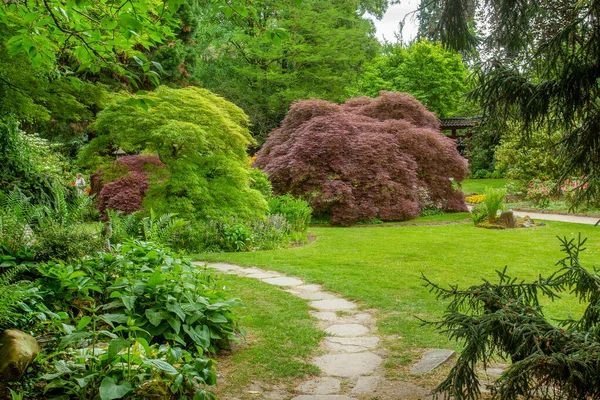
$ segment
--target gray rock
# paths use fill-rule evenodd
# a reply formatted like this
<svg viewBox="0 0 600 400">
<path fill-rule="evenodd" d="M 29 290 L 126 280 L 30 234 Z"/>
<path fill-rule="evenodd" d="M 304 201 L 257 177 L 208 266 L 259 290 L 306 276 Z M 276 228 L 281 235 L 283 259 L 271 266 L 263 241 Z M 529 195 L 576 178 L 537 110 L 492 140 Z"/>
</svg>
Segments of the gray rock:
<svg viewBox="0 0 600 400">
<path fill-rule="evenodd" d="M 28 366 L 40 352 L 40 348 L 35 338 L 27 333 L 14 329 L 7 329 L 0 336 L 0 395 L 6 390 L 5 383 L 18 381 L 25 372 Z"/>
<path fill-rule="evenodd" d="M 410 373 L 416 373 L 425 374 L 430 372 L 457 354 L 451 350 L 436 349 L 425 352 L 420 361 L 413 366 Z"/>
<path fill-rule="evenodd" d="M 369 332 L 369 328 L 363 325 L 357 324 L 335 324 L 325 329 L 325 332 L 332 335 L 344 337 L 353 337 L 365 335 Z"/>
<path fill-rule="evenodd" d="M 314 301 L 310 303 L 310 306 L 319 310 L 326 311 L 331 311 L 352 309 L 357 307 L 356 304 L 344 299 L 336 299 L 332 300 L 324 300 Z"/>
<path fill-rule="evenodd" d="M 236 273 L 240 271 L 241 267 L 234 265 L 222 263 L 212 263 L 208 264 L 208 268 L 216 269 L 222 272 L 231 273 Z M 194 262 L 195 265 L 203 266 L 207 263 L 201 262 Z"/>
<path fill-rule="evenodd" d="M 361 375 L 368 374 L 372 372 L 381 364 L 382 360 L 380 356 L 371 352 L 360 352 L 362 353 L 344 354 L 330 354 L 318 357 L 315 360 L 315 365 L 320 368 L 322 372 L 330 376 L 345 377 L 357 377 Z"/>
<path fill-rule="evenodd" d="M 318 291 L 313 292 L 305 291 L 289 290 L 288 292 L 292 293 L 295 296 L 301 298 L 305 300 L 333 300 L 339 298 L 332 294 L 326 292 Z"/>
<path fill-rule="evenodd" d="M 515 216 L 514 215 L 512 210 L 506 210 L 508 211 L 503 211 L 497 221 L 497 223 L 506 227 L 507 228 L 516 228 L 517 224 L 517 221 Z"/>
<path fill-rule="evenodd" d="M 291 277 L 278 277 L 276 278 L 271 278 L 263 279 L 262 281 L 266 283 L 278 286 L 295 286 L 302 285 L 303 282 L 300 279 Z"/>
<path fill-rule="evenodd" d="M 323 395 L 339 393 L 340 392 L 341 384 L 340 380 L 330 377 L 321 377 L 311 380 L 307 381 L 298 386 L 297 390 L 305 394 Z"/>
<path fill-rule="evenodd" d="M 376 376 L 362 376 L 358 378 L 358 379 L 356 384 L 352 390 L 352 394 L 365 394 L 374 392 L 376 389 L 380 378 Z"/>
<path fill-rule="evenodd" d="M 333 352 L 340 353 L 356 353 L 377 348 L 380 341 L 379 337 L 373 336 L 367 337 L 354 337 L 350 338 L 346 337 L 325 337 L 325 343 L 326 347 Z"/>
</svg>

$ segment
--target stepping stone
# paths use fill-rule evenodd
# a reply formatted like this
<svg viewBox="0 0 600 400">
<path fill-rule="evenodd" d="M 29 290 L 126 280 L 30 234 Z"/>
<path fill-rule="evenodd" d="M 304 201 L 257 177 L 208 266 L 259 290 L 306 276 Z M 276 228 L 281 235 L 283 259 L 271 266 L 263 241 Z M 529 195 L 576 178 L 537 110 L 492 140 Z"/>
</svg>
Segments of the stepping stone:
<svg viewBox="0 0 600 400">
<path fill-rule="evenodd" d="M 372 319 L 372 315 L 370 314 L 364 313 L 361 313 L 354 315 L 353 318 L 359 321 L 364 322 L 371 321 Z"/>
<path fill-rule="evenodd" d="M 265 271 L 261 269 L 253 267 L 247 267 L 243 268 L 240 268 L 239 274 L 248 275 L 265 273 Z"/>
<path fill-rule="evenodd" d="M 342 395 L 301 395 L 293 398 L 292 400 L 359 400 L 354 398 Z"/>
<path fill-rule="evenodd" d="M 362 394 L 371 393 L 375 391 L 379 382 L 379 377 L 375 376 L 360 376 L 358 379 L 356 384 L 352 391 L 353 394 Z"/>
<path fill-rule="evenodd" d="M 247 278 L 262 279 L 266 279 L 270 278 L 281 277 L 281 275 L 276 273 L 262 272 L 258 273 L 255 273 L 246 275 Z"/>
<path fill-rule="evenodd" d="M 421 360 L 414 365 L 411 370 L 411 373 L 417 373 L 424 374 L 428 373 L 432 371 L 440 365 L 447 361 L 457 353 L 451 350 L 435 349 L 425 352 Z"/>
<path fill-rule="evenodd" d="M 303 285 L 295 287 L 296 290 L 300 290 L 312 292 L 321 291 L 321 285 L 315 284 L 306 284 L 304 285 Z"/>
<path fill-rule="evenodd" d="M 338 379 L 330 377 L 323 377 L 307 381 L 298 386 L 297 390 L 303 393 L 308 394 L 323 395 L 339 393 L 341 388 L 341 383 Z"/>
<path fill-rule="evenodd" d="M 325 343 L 326 347 L 333 352 L 340 353 L 356 353 L 371 349 L 377 348 L 380 341 L 379 337 L 372 336 L 368 337 L 356 337 L 352 338 L 336 337 L 325 337 Z"/>
<path fill-rule="evenodd" d="M 322 321 L 325 321 L 334 322 L 338 320 L 338 316 L 333 312 L 327 311 L 317 312 L 311 311 L 310 314 L 311 315 L 316 318 Z"/>
<path fill-rule="evenodd" d="M 331 311 L 352 309 L 358 306 L 354 303 L 344 299 L 335 299 L 333 300 L 324 300 L 314 301 L 309 304 L 310 306 L 319 310 L 326 311 Z"/>
<path fill-rule="evenodd" d="M 241 267 L 234 265 L 222 263 L 209 263 L 208 266 L 209 268 L 216 269 L 222 272 L 226 272 L 228 273 L 233 272 L 237 272 L 236 273 L 242 269 Z M 194 262 L 195 265 L 199 265 L 202 266 L 206 263 L 198 262 Z"/>
<path fill-rule="evenodd" d="M 303 281 L 297 278 L 289 277 L 275 277 L 277 278 L 272 278 L 262 279 L 263 282 L 274 285 L 279 286 L 295 286 L 302 285 Z"/>
<path fill-rule="evenodd" d="M 364 335 L 369 332 L 369 328 L 368 328 L 363 325 L 357 324 L 335 324 L 325 329 L 325 332 L 329 334 L 344 337 L 353 337 L 360 336 Z"/>
<path fill-rule="evenodd" d="M 293 290 L 287 290 L 295 296 L 307 300 L 331 300 L 338 299 L 338 297 L 332 294 L 320 291 L 312 292 L 305 292 Z"/>
<path fill-rule="evenodd" d="M 372 372 L 381 364 L 382 360 L 380 356 L 371 352 L 361 352 L 363 353 L 343 354 L 332 354 L 316 357 L 314 364 L 321 369 L 323 373 L 331 376 L 344 377 L 357 377 L 361 375 L 368 374 Z"/>
</svg>

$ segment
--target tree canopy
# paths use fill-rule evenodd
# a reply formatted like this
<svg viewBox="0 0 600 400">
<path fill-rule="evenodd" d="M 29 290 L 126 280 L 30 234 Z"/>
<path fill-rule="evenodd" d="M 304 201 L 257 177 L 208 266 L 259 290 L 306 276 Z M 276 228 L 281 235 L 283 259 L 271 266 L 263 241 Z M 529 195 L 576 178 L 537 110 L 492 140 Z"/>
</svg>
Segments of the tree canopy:
<svg viewBox="0 0 600 400">
<path fill-rule="evenodd" d="M 450 177 L 460 182 L 468 175 L 467 162 L 459 154 L 453 141 L 439 132 L 439 122 L 437 117 L 407 93 L 384 92 L 377 98 L 361 97 L 349 100 L 342 105 L 319 100 L 300 101 L 292 105 L 280 128 L 273 131 L 258 154 L 255 163 L 269 175 L 275 194 L 290 194 L 307 199 L 317 215 L 331 218 L 332 223 L 342 225 L 378 218 L 382 220 L 404 220 L 414 218 L 426 207 L 435 207 L 450 211 L 467 211 L 462 193 L 454 189 Z"/>
<path fill-rule="evenodd" d="M 201 21 L 196 42 L 202 50 L 201 59 L 195 71 L 186 70 L 199 84 L 229 99 L 246 111 L 250 117 L 253 135 L 264 140 L 267 134 L 279 124 L 292 102 L 299 99 L 317 98 L 333 101 L 343 101 L 346 87 L 352 84 L 361 70 L 361 65 L 376 55 L 380 45 L 375 38 L 373 22 L 361 16 L 365 8 L 382 8 L 385 2 L 361 2 L 356 0 L 340 2 L 333 2 L 325 0 L 305 0 L 298 4 L 292 1 L 265 0 L 257 6 L 257 15 L 233 15 L 229 18 L 200 11 Z M 269 46 L 269 39 L 260 33 L 269 26 L 285 38 L 278 46 Z"/>
<path fill-rule="evenodd" d="M 453 115 L 462 108 L 465 102 L 464 96 L 467 90 L 467 80 L 469 72 L 458 53 L 445 49 L 440 45 L 425 41 L 419 41 L 405 48 L 400 45 L 387 45 L 382 54 L 366 64 L 363 72 L 351 92 L 352 95 L 367 95 L 371 97 L 377 96 L 380 90 L 407 92 L 419 100 L 440 117 L 448 117 Z"/>
</svg>

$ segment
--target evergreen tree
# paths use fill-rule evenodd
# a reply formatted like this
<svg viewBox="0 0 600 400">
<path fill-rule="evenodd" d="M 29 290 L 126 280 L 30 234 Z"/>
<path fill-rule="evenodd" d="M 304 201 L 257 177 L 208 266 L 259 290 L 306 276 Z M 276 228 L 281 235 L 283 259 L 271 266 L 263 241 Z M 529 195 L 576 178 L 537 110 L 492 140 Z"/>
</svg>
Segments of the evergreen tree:
<svg viewBox="0 0 600 400">
<path fill-rule="evenodd" d="M 426 279 L 428 287 L 440 298 L 451 300 L 443 318 L 438 324 L 439 328 L 449 333 L 451 338 L 464 342 L 464 349 L 448 377 L 435 389 L 435 394 L 458 399 L 477 399 L 481 395 L 477 370 L 499 356 L 512 362 L 508 368 L 492 386 L 492 392 L 496 398 L 507 399 L 530 398 L 581 399 L 598 399 L 600 395 L 600 279 L 597 269 L 591 270 L 581 265 L 579 260 L 580 254 L 584 249 L 585 240 L 562 238 L 561 243 L 566 256 L 557 263 L 558 269 L 552 276 L 531 282 L 520 281 L 508 275 L 506 269 L 498 271 L 499 283 L 492 283 L 486 280 L 481 284 L 462 290 L 457 287 L 444 288 Z M 574 293 L 587 306 L 581 318 L 561 321 L 557 324 L 550 321 L 543 312 L 542 299 L 555 300 L 564 292 Z"/>
<path fill-rule="evenodd" d="M 522 122 L 527 133 L 543 128 L 550 132 L 559 131 L 564 132 L 559 145 L 560 154 L 563 165 L 562 179 L 572 174 L 584 175 L 588 190 L 579 196 L 597 197 L 600 193 L 600 87 L 597 83 L 600 75 L 600 0 L 571 1 L 565 0 L 533 1 L 491 0 L 478 20 L 485 23 L 489 33 L 481 42 L 480 51 L 487 52 L 486 61 L 479 66 L 476 79 L 477 88 L 472 97 L 480 103 L 489 122 L 494 122 L 497 128 L 506 128 L 509 120 Z M 484 2 L 476 0 L 431 0 L 441 10 L 435 26 L 444 44 L 459 50 L 471 50 L 478 42 L 472 31 L 468 29 L 468 21 L 475 17 L 475 9 Z"/>
</svg>

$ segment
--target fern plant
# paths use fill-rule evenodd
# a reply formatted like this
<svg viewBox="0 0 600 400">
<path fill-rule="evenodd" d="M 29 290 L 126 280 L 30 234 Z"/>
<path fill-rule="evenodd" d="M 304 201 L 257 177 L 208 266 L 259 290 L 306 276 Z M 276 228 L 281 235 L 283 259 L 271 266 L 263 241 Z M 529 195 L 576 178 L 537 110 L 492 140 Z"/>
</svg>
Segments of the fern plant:
<svg viewBox="0 0 600 400">
<path fill-rule="evenodd" d="M 34 241 L 32 227 L 39 214 L 39 209 L 31 204 L 30 199 L 17 189 L 7 193 L 0 192 L 0 251 L 4 254 L 14 255 L 29 245 Z"/>
<path fill-rule="evenodd" d="M 55 185 L 52 189 L 51 197 L 47 197 L 45 203 L 40 208 L 38 219 L 38 224 L 41 229 L 50 225 L 54 226 L 67 227 L 82 222 L 86 214 L 90 211 L 92 204 L 92 199 L 87 196 L 76 196 L 72 201 L 68 202 L 65 196 L 65 193 L 62 187 Z"/>
<path fill-rule="evenodd" d="M 27 286 L 24 282 L 17 280 L 18 276 L 28 267 L 21 265 L 20 266 L 14 267 L 0 273 L 0 331 L 15 325 L 13 321 L 20 316 L 18 309 L 23 300 L 27 297 L 28 293 Z"/>
<path fill-rule="evenodd" d="M 176 214 L 167 213 L 157 216 L 153 209 L 150 209 L 150 215 L 141 219 L 141 238 L 146 241 L 151 241 L 162 244 L 170 244 L 174 234 L 177 230 L 187 225 L 187 221 L 180 218 L 176 218 Z"/>
</svg>

